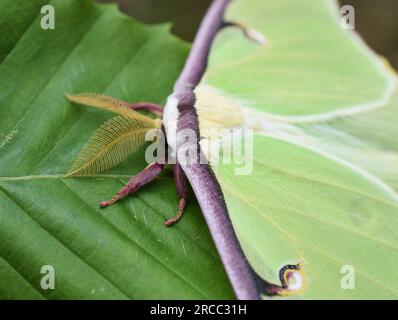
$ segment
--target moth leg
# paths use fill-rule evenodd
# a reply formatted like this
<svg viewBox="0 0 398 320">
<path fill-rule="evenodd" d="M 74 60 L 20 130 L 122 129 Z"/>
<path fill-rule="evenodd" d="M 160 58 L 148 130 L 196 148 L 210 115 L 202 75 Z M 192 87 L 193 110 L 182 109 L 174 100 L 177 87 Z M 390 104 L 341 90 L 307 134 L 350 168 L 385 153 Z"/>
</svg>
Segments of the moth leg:
<svg viewBox="0 0 398 320">
<path fill-rule="evenodd" d="M 131 193 L 133 193 L 143 186 L 156 178 L 160 173 L 165 165 L 155 162 L 146 167 L 143 171 L 140 172 L 136 175 L 131 178 L 127 184 L 120 190 L 117 193 L 114 197 L 107 201 L 100 202 L 100 207 L 103 208 L 113 204 L 119 200 L 124 198 Z"/>
<path fill-rule="evenodd" d="M 254 29 L 244 26 L 244 25 L 237 22 L 225 22 L 222 27 L 235 27 L 241 30 L 246 37 L 251 40 L 263 46 L 266 45 L 267 40 L 266 39 L 264 35 L 260 32 Z"/>
<path fill-rule="evenodd" d="M 130 108 L 134 110 L 145 110 L 161 116 L 163 113 L 163 107 L 160 105 L 148 102 L 136 102 L 138 103 L 133 103 L 129 105 L 129 109 Z"/>
<path fill-rule="evenodd" d="M 166 221 L 165 224 L 168 227 L 172 226 L 175 223 L 180 220 L 184 212 L 186 204 L 187 194 L 187 190 L 186 185 L 184 180 L 185 176 L 183 171 L 180 165 L 177 163 L 172 166 L 174 174 L 176 185 L 177 192 L 180 200 L 179 201 L 178 209 L 176 215 Z"/>
</svg>

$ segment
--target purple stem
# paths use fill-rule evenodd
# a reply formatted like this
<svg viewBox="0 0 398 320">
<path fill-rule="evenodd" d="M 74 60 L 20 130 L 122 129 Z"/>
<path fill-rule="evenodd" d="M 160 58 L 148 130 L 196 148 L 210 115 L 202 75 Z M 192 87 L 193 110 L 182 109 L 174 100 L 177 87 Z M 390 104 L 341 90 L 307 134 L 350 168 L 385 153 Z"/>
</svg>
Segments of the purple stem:
<svg viewBox="0 0 398 320">
<path fill-rule="evenodd" d="M 221 259 L 233 288 L 238 299 L 260 299 L 259 278 L 253 270 L 244 255 L 233 228 L 228 212 L 221 188 L 210 166 L 206 164 L 190 164 L 185 161 L 180 161 L 181 166 L 185 173 L 193 189 L 203 213 Z M 179 100 L 178 109 L 179 113 L 177 132 L 186 129 L 194 130 L 198 141 L 200 137 L 198 119 L 194 105 L 196 99 L 193 91 L 200 81 L 206 69 L 210 48 L 217 33 L 224 26 L 224 11 L 231 0 L 214 0 L 207 13 L 201 25 L 184 68 L 174 87 L 174 94 Z M 199 143 L 190 146 L 197 149 L 197 155 L 201 153 Z M 188 147 L 186 142 L 179 142 L 176 147 Z M 267 284 L 263 281 L 263 286 Z"/>
</svg>

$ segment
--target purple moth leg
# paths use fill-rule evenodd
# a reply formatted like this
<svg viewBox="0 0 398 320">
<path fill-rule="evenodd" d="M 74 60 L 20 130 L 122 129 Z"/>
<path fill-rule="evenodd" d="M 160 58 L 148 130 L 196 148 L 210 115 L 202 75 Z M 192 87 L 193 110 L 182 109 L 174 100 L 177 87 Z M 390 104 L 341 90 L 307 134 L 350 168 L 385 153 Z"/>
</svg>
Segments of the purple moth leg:
<svg viewBox="0 0 398 320">
<path fill-rule="evenodd" d="M 184 212 L 186 204 L 187 192 L 186 185 L 184 180 L 185 176 L 180 165 L 177 163 L 172 166 L 174 174 L 176 185 L 177 192 L 180 200 L 179 201 L 178 209 L 176 215 L 165 222 L 165 225 L 168 227 L 172 226 L 175 223 L 180 220 Z"/>
<path fill-rule="evenodd" d="M 159 105 L 153 103 L 147 102 L 136 102 L 138 103 L 133 103 L 129 105 L 129 109 L 130 108 L 134 110 L 145 110 L 161 116 L 163 113 L 163 107 Z"/>
<path fill-rule="evenodd" d="M 100 202 L 100 207 L 103 208 L 113 204 L 119 200 L 124 198 L 131 193 L 133 193 L 143 186 L 151 181 L 157 177 L 163 169 L 164 165 L 156 162 L 154 162 L 146 167 L 144 170 L 140 172 L 136 175 L 131 178 L 127 184 L 120 190 L 117 193 L 114 197 L 107 201 Z"/>
</svg>

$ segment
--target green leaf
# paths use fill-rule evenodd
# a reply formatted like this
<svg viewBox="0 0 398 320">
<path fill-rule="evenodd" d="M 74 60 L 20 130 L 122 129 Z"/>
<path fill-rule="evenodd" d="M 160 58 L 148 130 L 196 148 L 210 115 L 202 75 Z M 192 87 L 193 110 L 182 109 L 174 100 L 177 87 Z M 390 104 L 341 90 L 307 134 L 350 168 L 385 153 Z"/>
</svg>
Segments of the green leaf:
<svg viewBox="0 0 398 320">
<path fill-rule="evenodd" d="M 188 46 L 170 35 L 167 26 L 147 27 L 121 14 L 114 5 L 100 6 L 85 0 L 52 0 L 56 15 L 56 30 L 41 30 L 39 8 L 48 1 L 2 0 L 0 6 L 1 13 L 5 7 L 7 14 L 0 15 L 0 26 L 6 26 L 7 36 L 2 31 L 0 47 L 0 132 L 0 298 L 69 299 L 110 299 L 233 298 L 232 291 L 198 206 L 190 197 L 184 222 L 169 229 L 163 226 L 164 221 L 176 213 L 178 201 L 171 172 L 167 171 L 158 179 L 129 198 L 105 210 L 99 210 L 98 202 L 115 194 L 128 179 L 146 166 L 143 151 L 139 151 L 120 165 L 105 174 L 84 178 L 67 178 L 66 174 L 80 151 L 94 131 L 111 116 L 107 112 L 75 105 L 67 101 L 63 92 L 99 92 L 128 101 L 150 101 L 163 104 L 170 93 L 174 82 L 186 58 Z M 55 290 L 41 290 L 40 281 L 43 276 L 40 272 L 43 265 L 52 265 L 55 270 Z"/>
<path fill-rule="evenodd" d="M 341 29 L 338 17 L 338 9 L 333 0 L 313 0 L 251 1 L 251 6 L 242 0 L 235 0 L 226 16 L 264 33 L 268 40 L 268 46 L 264 47 L 251 43 L 235 29 L 226 30 L 219 35 L 211 55 L 210 66 L 199 89 L 198 106 L 205 104 L 209 97 L 216 95 L 219 103 L 227 105 L 244 117 L 239 126 L 256 130 L 253 154 L 234 154 L 235 163 L 253 164 L 252 174 L 245 176 L 235 176 L 234 165 L 219 164 L 215 171 L 222 185 L 235 229 L 246 253 L 255 270 L 265 278 L 277 282 L 279 268 L 286 264 L 302 262 L 307 283 L 305 291 L 297 298 L 324 299 L 363 299 L 398 298 L 398 246 L 398 151 L 397 136 L 398 94 L 396 73 L 364 45 L 355 33 Z M 353 267 L 355 279 L 355 289 L 343 288 L 346 265 Z M 224 128 L 236 127 L 236 121 L 224 120 Z"/>
</svg>

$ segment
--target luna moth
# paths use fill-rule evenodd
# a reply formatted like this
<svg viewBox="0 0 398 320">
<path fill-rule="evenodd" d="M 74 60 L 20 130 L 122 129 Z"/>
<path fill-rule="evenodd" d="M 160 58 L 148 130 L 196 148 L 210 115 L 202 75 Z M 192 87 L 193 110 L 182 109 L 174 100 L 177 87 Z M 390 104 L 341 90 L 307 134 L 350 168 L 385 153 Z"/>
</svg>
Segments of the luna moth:
<svg viewBox="0 0 398 320">
<path fill-rule="evenodd" d="M 245 34 L 266 34 L 267 46 L 262 46 L 239 36 L 230 23 L 224 23 L 223 14 L 230 1 L 215 0 L 203 22 L 184 69 L 164 110 L 163 123 L 137 113 L 134 109 L 145 109 L 160 114 L 161 107 L 149 103 L 131 104 L 102 96 L 87 94 L 69 96 L 72 101 L 98 106 L 122 114 L 99 129 L 91 142 L 101 151 L 109 130 L 123 131 L 130 143 L 120 149 L 126 151 L 98 163 L 100 171 L 109 168 L 135 150 L 138 141 L 144 143 L 143 135 L 136 130 L 165 127 L 168 142 L 176 141 L 171 150 L 178 151 L 177 132 L 186 128 L 195 130 L 198 142 L 200 133 L 217 123 L 223 128 L 249 128 L 255 130 L 252 159 L 236 154 L 243 161 L 253 161 L 253 173 L 245 176 L 236 176 L 232 166 L 214 165 L 215 177 L 208 164 L 175 164 L 174 169 L 180 201 L 176 216 L 166 222 L 169 226 L 181 218 L 186 201 L 183 173 L 187 176 L 200 204 L 238 299 L 257 299 L 261 293 L 274 294 L 296 293 L 298 297 L 311 298 L 351 297 L 356 298 L 397 297 L 397 275 L 389 271 L 397 264 L 396 214 L 398 198 L 396 194 L 396 158 L 387 151 L 396 152 L 396 145 L 390 140 L 394 132 L 391 122 L 396 113 L 396 76 L 358 40 L 357 36 L 341 29 L 335 14 L 334 1 L 291 1 L 269 2 L 234 0 L 227 17 L 238 17 L 244 26 L 254 24 L 255 33 L 244 29 Z M 164 166 L 155 163 L 131 180 L 131 184 L 102 206 L 112 204 L 155 177 Z M 296 19 L 283 28 L 269 21 L 288 8 L 295 11 Z M 351 266 L 356 275 L 354 288 L 344 286 L 344 271 Z M 91 151 L 81 156 L 72 172 L 77 173 L 94 156 Z M 288 38 L 291 28 L 306 30 L 301 39 Z M 318 46 L 330 46 L 330 56 L 324 57 L 317 54 Z M 308 9 L 315 11 L 317 20 L 307 20 L 305 15 Z M 227 211 L 231 217 L 239 242 L 232 231 Z M 277 282 L 279 268 L 282 286 L 270 284 Z M 209 144 L 218 143 L 210 137 L 203 137 Z M 212 40 L 221 32 L 211 51 Z M 292 47 L 292 54 L 286 54 L 286 47 Z M 381 168 L 375 167 L 374 162 L 382 162 Z M 259 286 L 257 279 L 268 279 Z M 300 83 L 301 77 L 307 77 L 307 82 Z M 205 68 L 210 51 L 210 65 Z M 193 148 L 202 153 L 198 143 Z M 87 172 L 98 169 L 94 164 Z M 116 155 L 110 147 L 109 155 Z M 268 19 L 257 19 L 263 15 Z"/>
</svg>

